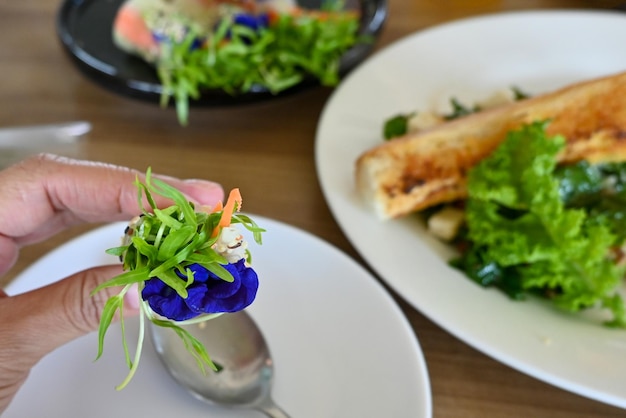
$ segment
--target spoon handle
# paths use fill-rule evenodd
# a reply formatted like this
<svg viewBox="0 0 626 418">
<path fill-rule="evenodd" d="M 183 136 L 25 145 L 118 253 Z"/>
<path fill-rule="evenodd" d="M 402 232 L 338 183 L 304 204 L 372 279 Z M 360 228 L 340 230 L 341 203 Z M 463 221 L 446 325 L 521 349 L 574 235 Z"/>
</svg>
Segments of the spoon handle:
<svg viewBox="0 0 626 418">
<path fill-rule="evenodd" d="M 272 418 L 290 418 L 290 416 L 275 403 L 270 397 L 266 397 L 259 405 L 257 405 L 256 409 L 264 413 L 267 417 Z"/>
</svg>

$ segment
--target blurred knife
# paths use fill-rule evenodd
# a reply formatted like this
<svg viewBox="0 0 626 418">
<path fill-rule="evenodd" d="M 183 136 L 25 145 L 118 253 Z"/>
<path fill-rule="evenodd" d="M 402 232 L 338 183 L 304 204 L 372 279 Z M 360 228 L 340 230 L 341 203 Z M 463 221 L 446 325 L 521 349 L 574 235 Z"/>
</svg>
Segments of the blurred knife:
<svg viewBox="0 0 626 418">
<path fill-rule="evenodd" d="M 55 124 L 23 126 L 0 128 L 0 147 L 25 148 L 44 145 L 52 143 L 70 143 L 75 142 L 78 138 L 91 130 L 91 123 L 84 121 L 71 122 Z"/>
</svg>

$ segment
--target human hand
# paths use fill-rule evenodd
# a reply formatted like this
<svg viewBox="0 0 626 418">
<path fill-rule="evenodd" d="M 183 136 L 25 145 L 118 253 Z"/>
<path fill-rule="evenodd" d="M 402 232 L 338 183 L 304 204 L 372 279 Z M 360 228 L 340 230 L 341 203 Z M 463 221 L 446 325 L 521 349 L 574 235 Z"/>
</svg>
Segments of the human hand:
<svg viewBox="0 0 626 418">
<path fill-rule="evenodd" d="M 22 246 L 41 241 L 66 228 L 79 223 L 128 220 L 142 211 L 137 202 L 137 193 L 134 181 L 136 176 L 143 178 L 141 173 L 125 168 L 84 161 L 71 160 L 50 155 L 42 155 L 27 160 L 0 172 L 0 275 L 6 273 L 14 264 Z M 54 349 L 80 336 L 98 328 L 102 309 L 107 299 L 118 292 L 119 288 L 107 288 L 91 297 L 91 291 L 100 284 L 121 273 L 121 265 L 91 268 L 39 289 L 11 297 L 0 290 L 0 404 L 0 415 L 7 406 L 27 377 L 30 370 L 41 358 Z M 184 181 L 156 175 L 182 192 L 191 200 L 201 205 L 213 206 L 223 198 L 223 190 L 218 184 L 199 180 Z M 125 301 L 124 316 L 138 314 L 138 295 Z M 157 206 L 168 206 L 172 202 L 155 195 Z"/>
</svg>

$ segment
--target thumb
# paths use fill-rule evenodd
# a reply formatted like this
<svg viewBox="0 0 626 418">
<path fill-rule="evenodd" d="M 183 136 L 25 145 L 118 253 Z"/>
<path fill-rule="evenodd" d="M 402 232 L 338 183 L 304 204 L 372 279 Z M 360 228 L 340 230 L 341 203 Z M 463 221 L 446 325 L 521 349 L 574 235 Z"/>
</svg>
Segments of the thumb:
<svg viewBox="0 0 626 418">
<path fill-rule="evenodd" d="M 31 367 L 44 355 L 62 345 L 82 335 L 97 329 L 104 306 L 108 298 L 118 293 L 121 288 L 106 288 L 92 296 L 91 293 L 97 286 L 122 272 L 121 265 L 97 267 L 85 270 L 50 285 L 16 296 L 0 299 L 0 339 L 6 347 L 16 347 L 23 359 L 32 364 L 23 366 Z M 124 317 L 137 315 L 139 311 L 138 294 L 132 291 L 127 293 L 124 308 Z"/>
</svg>

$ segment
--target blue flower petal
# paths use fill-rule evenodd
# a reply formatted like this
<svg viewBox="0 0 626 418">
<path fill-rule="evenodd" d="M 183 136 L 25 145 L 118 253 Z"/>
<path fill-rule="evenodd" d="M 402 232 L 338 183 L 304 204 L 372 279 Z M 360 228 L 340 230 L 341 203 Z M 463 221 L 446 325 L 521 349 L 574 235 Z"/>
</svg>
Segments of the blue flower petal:
<svg viewBox="0 0 626 418">
<path fill-rule="evenodd" d="M 241 260 L 236 263 L 223 266 L 233 274 L 234 281 L 229 283 L 219 279 L 215 281 L 210 280 L 207 284 L 207 291 L 202 298 L 199 293 L 195 294 L 193 298 L 188 298 L 187 303 L 192 309 L 201 311 L 205 313 L 232 312 L 240 311 L 252 303 L 255 299 L 258 287 L 258 277 L 256 273 L 253 269 L 246 266 L 244 260 Z"/>
<path fill-rule="evenodd" d="M 264 27 L 268 27 L 269 23 L 269 17 L 267 13 L 257 15 L 244 13 L 234 14 L 233 20 L 235 24 L 244 25 L 254 30 L 257 30 Z"/>
<path fill-rule="evenodd" d="M 206 282 L 209 278 L 209 271 L 201 265 L 195 263 L 190 265 L 185 268 L 191 270 L 193 273 L 194 278 L 194 282 Z M 179 271 L 177 269 L 176 274 L 182 279 L 187 280 L 187 276 Z"/>
<path fill-rule="evenodd" d="M 180 321 L 193 318 L 202 313 L 190 308 L 182 297 L 177 294 L 175 290 L 166 285 L 159 278 L 151 278 L 145 282 L 145 286 L 142 292 L 142 297 L 150 306 L 153 311 L 161 315 L 170 319 Z"/>
<path fill-rule="evenodd" d="M 185 299 L 181 298 L 176 292 L 157 278 L 153 278 L 147 281 L 142 292 L 142 298 L 147 301 L 154 311 L 170 319 L 179 321 L 189 319 L 204 313 L 238 312 L 251 304 L 255 299 L 258 287 L 258 276 L 252 268 L 246 266 L 243 259 L 236 263 L 223 266 L 232 274 L 234 280 L 230 282 L 224 281 L 200 265 L 194 264 L 187 267 L 194 272 L 194 281 L 187 289 L 189 296 Z M 177 271 L 177 275 L 186 281 L 186 276 Z"/>
</svg>

